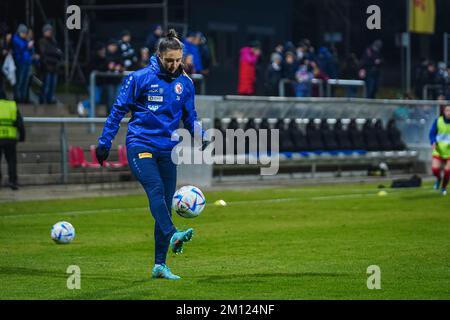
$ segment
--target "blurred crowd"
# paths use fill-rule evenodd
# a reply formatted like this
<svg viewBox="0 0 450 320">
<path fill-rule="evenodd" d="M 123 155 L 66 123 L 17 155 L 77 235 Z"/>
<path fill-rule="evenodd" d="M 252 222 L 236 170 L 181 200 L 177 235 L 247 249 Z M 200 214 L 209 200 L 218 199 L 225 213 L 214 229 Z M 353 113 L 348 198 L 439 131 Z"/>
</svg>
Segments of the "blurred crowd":
<svg viewBox="0 0 450 320">
<path fill-rule="evenodd" d="M 254 40 L 240 50 L 238 87 L 237 92 L 242 95 L 264 94 L 270 96 L 280 96 L 280 87 L 286 97 L 313 97 L 318 96 L 325 91 L 325 85 L 328 79 L 364 80 L 367 98 L 376 98 L 379 90 L 381 70 L 384 62 L 382 52 L 383 44 L 381 40 L 374 41 L 360 54 L 352 53 L 344 58 L 340 57 L 335 46 L 331 45 L 315 48 L 309 39 L 303 39 L 295 45 L 291 42 L 277 45 L 270 54 L 262 51 L 260 42 Z M 40 103 L 51 104 L 56 102 L 55 92 L 64 57 L 60 44 L 55 39 L 53 26 L 47 23 L 36 33 L 24 24 L 20 24 L 15 30 L 11 30 L 4 24 L 0 23 L 0 98 L 5 98 L 5 83 L 8 82 L 14 90 L 14 98 L 17 102 L 30 103 L 30 88 L 33 83 L 40 83 L 38 98 Z M 137 45 L 130 31 L 124 30 L 115 38 L 111 38 L 105 43 L 95 42 L 88 65 L 83 65 L 86 76 L 95 70 L 104 73 L 117 74 L 116 77 L 98 76 L 95 97 L 96 103 L 104 102 L 109 109 L 118 91 L 123 71 L 133 71 L 146 66 L 151 56 L 155 53 L 159 39 L 164 35 L 162 25 L 156 24 L 151 27 L 143 45 Z M 450 68 L 443 62 L 436 63 L 427 59 L 422 59 L 420 64 L 413 70 L 413 82 L 414 90 L 410 96 L 419 99 L 450 98 Z M 211 65 L 211 53 L 205 35 L 198 31 L 191 31 L 182 38 L 184 45 L 183 66 L 188 74 L 200 74 L 204 77 L 209 76 Z M 78 112 L 80 116 L 86 115 L 90 108 L 89 99 L 78 103 Z M 358 86 L 349 86 L 344 88 L 346 96 L 355 97 L 358 93 Z M 334 96 L 335 87 L 330 94 Z M 262 90 L 256 89 L 261 84 Z"/>
<path fill-rule="evenodd" d="M 34 80 L 42 81 L 38 100 L 42 104 L 51 104 L 56 103 L 55 92 L 63 61 L 64 54 L 55 38 L 53 26 L 47 23 L 42 27 L 39 40 L 35 43 L 35 35 L 32 29 L 21 23 L 14 32 L 10 31 L 7 25 L 2 23 L 0 27 L 0 98 L 7 98 L 4 89 L 7 81 L 14 90 L 14 100 L 21 103 L 30 103 L 30 88 Z M 94 50 L 84 71 L 88 75 L 95 70 L 102 73 L 116 74 L 119 76 L 98 76 L 96 86 L 96 103 L 103 101 L 109 109 L 118 91 L 123 71 L 133 71 L 147 66 L 150 58 L 156 51 L 158 42 L 163 35 L 163 29 L 161 25 L 155 24 L 151 28 L 143 46 L 136 46 L 130 31 L 124 29 L 117 38 L 110 38 L 106 43 L 98 42 L 94 44 Z M 211 56 L 205 35 L 200 32 L 196 31 L 187 33 L 182 40 L 184 47 L 183 65 L 185 70 L 189 75 L 194 74 L 208 75 L 210 71 Z M 84 116 L 90 107 L 89 99 L 78 103 L 78 113 Z"/>
<path fill-rule="evenodd" d="M 19 24 L 15 32 L 11 33 L 5 24 L 0 24 L 0 64 L 1 68 L 0 77 L 0 98 L 6 99 L 4 88 L 7 80 L 14 89 L 14 100 L 23 103 L 30 103 L 30 88 L 32 84 L 33 74 L 38 74 L 42 82 L 39 97 L 39 102 L 44 103 L 51 104 L 56 102 L 54 94 L 57 83 L 58 73 L 58 66 L 62 60 L 63 54 L 54 37 L 54 32 L 53 28 L 50 24 L 46 24 L 42 27 L 39 40 L 35 43 L 35 36 L 34 31 L 23 24 Z"/>
<path fill-rule="evenodd" d="M 414 91 L 415 96 L 419 99 L 431 99 L 429 100 L 441 99 L 450 100 L 450 64 L 448 65 L 444 62 L 438 62 L 437 64 L 433 61 L 423 58 L 420 63 L 416 68 L 415 72 Z"/>
<path fill-rule="evenodd" d="M 313 85 L 315 79 L 321 80 L 323 84 L 329 79 L 364 80 L 366 85 L 366 98 L 375 98 L 379 87 L 380 74 L 383 61 L 381 53 L 382 45 L 381 39 L 374 41 L 362 54 L 360 58 L 354 53 L 350 54 L 344 61 L 340 60 L 335 46 L 321 46 L 317 51 L 308 39 L 303 39 L 296 46 L 291 42 L 277 45 L 270 55 L 270 61 L 263 73 L 263 79 L 258 79 L 256 70 L 261 57 L 261 44 L 257 41 L 251 42 L 248 46 L 241 49 L 238 89 L 238 94 L 247 95 L 255 94 L 257 81 L 263 81 L 265 94 L 272 96 L 280 96 L 279 87 L 281 79 L 285 83 L 284 88 L 285 96 L 309 97 L 314 96 L 319 96 L 319 87 Z M 347 96 L 354 97 L 357 93 L 357 87 L 347 87 Z"/>
</svg>

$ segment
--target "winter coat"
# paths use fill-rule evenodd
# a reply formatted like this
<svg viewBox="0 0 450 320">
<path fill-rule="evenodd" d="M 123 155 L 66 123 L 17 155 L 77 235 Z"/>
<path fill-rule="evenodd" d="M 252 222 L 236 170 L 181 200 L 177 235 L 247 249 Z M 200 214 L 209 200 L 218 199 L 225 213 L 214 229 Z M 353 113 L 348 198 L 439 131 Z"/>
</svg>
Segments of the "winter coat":
<svg viewBox="0 0 450 320">
<path fill-rule="evenodd" d="M 238 94 L 247 95 L 254 95 L 256 90 L 255 84 L 256 82 L 256 64 L 258 60 L 259 56 L 253 53 L 253 49 L 249 47 L 245 47 L 241 49 L 240 54 L 239 72 L 238 81 Z"/>
</svg>

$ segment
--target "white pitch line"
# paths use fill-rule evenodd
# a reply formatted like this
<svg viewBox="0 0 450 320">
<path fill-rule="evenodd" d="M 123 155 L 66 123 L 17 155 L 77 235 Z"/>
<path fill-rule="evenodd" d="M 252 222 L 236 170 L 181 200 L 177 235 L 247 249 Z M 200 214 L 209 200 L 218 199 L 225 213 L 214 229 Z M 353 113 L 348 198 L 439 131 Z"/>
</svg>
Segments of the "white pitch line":
<svg viewBox="0 0 450 320">
<path fill-rule="evenodd" d="M 336 199 L 355 198 L 359 198 L 369 196 L 377 196 L 377 194 L 372 191 L 365 193 L 343 194 L 338 195 L 322 196 L 317 197 L 295 198 L 284 198 L 262 199 L 251 200 L 235 201 L 227 201 L 227 205 L 239 205 L 263 203 L 269 203 L 286 202 L 308 200 L 329 200 Z M 66 212 L 42 213 L 35 213 L 15 215 L 0 215 L 0 218 L 15 218 L 35 216 L 70 215 L 98 214 L 101 213 L 114 213 L 149 210 L 149 207 L 136 207 L 134 208 L 126 208 L 108 209 L 88 210 L 70 211 Z M 399 190 L 394 193 L 392 189 L 387 196 L 394 194 L 400 194 L 404 193 Z M 437 192 L 433 190 L 421 190 L 420 191 L 424 191 L 428 193 Z"/>
<path fill-rule="evenodd" d="M 68 211 L 68 212 L 38 213 L 23 214 L 17 215 L 0 215 L 0 218 L 12 218 L 19 217 L 40 216 L 62 215 L 75 215 L 92 214 L 103 213 L 116 212 L 133 211 L 148 210 L 148 207 L 144 207 L 140 208 L 128 208 L 106 209 L 90 210 Z"/>
</svg>

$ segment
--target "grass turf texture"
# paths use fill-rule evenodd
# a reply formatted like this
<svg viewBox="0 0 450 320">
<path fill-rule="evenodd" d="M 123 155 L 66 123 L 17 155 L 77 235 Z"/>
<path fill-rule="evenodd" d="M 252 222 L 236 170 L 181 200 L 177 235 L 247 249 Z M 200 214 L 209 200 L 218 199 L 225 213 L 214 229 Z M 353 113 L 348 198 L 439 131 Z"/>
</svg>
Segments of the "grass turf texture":
<svg viewBox="0 0 450 320">
<path fill-rule="evenodd" d="M 346 185 L 228 191 L 206 193 L 207 205 L 201 216 L 195 219 L 186 219 L 173 215 L 178 228 L 192 227 L 196 229 L 193 241 L 187 244 L 182 255 L 168 254 L 168 264 L 172 271 L 182 277 L 180 281 L 157 280 L 149 278 L 153 261 L 153 220 L 147 208 L 146 196 L 110 197 L 12 203 L 0 203 L 0 299 L 450 299 L 450 197 L 442 197 L 427 184 L 424 188 L 387 190 L 388 195 L 380 197 L 376 185 Z M 73 223 L 77 233 L 74 242 L 68 245 L 56 245 L 49 236 L 51 226 L 60 219 Z M 69 265 L 78 265 L 81 269 L 81 290 L 69 290 L 66 286 L 68 275 L 65 271 Z M 368 290 L 366 268 L 371 265 L 378 265 L 381 269 L 381 290 Z M 229 206 L 219 207 L 212 205 L 216 199 L 224 199 Z"/>
</svg>

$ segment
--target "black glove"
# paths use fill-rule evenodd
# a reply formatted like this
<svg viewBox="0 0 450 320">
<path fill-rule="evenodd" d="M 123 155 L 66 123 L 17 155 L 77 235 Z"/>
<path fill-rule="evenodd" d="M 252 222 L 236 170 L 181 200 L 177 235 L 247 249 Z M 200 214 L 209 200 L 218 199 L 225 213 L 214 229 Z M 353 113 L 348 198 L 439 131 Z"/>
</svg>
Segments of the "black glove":
<svg viewBox="0 0 450 320">
<path fill-rule="evenodd" d="M 96 149 L 96 157 L 100 165 L 103 166 L 103 162 L 108 158 L 109 154 L 109 150 L 104 147 L 100 146 L 99 145 Z"/>
</svg>

